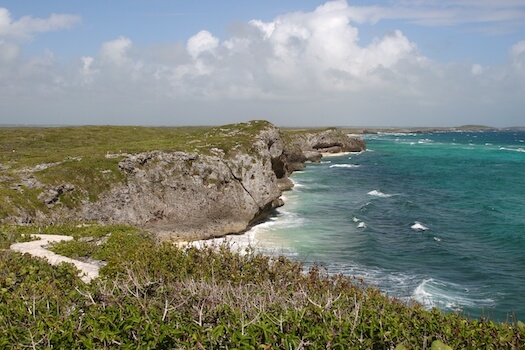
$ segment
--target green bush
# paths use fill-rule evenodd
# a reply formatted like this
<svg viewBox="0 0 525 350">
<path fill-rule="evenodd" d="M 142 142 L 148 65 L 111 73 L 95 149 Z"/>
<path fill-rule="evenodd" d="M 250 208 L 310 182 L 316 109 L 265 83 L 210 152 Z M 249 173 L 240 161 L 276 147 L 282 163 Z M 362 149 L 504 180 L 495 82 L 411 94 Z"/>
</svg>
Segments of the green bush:
<svg viewBox="0 0 525 350">
<path fill-rule="evenodd" d="M 455 349 L 504 349 L 525 347 L 525 330 L 523 325 L 499 324 L 484 320 L 472 320 L 457 314 L 444 314 L 437 310 L 426 310 L 418 304 L 410 304 L 387 297 L 375 289 L 364 286 L 360 281 L 340 275 L 331 276 L 317 266 L 305 272 L 301 264 L 282 257 L 263 256 L 250 249 L 237 253 L 225 245 L 200 249 L 190 247 L 181 249 L 168 244 L 157 244 L 145 233 L 123 226 L 105 227 L 60 228 L 76 239 L 54 247 L 71 255 L 95 257 L 106 261 L 107 265 L 101 270 L 101 277 L 87 285 L 78 280 L 75 268 L 65 263 L 55 268 L 41 260 L 6 250 L 0 251 L 0 348 L 92 348 L 100 349 L 119 348 L 170 349 L 174 348 L 283 349 L 439 349 L 442 344 Z M 40 231 L 50 232 L 58 228 L 47 228 Z"/>
</svg>

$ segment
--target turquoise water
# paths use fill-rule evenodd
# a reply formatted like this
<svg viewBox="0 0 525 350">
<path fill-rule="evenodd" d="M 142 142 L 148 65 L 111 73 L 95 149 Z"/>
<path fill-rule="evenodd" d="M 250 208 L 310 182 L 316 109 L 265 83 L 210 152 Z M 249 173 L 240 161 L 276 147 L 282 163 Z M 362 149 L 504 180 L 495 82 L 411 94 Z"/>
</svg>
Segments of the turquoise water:
<svg viewBox="0 0 525 350">
<path fill-rule="evenodd" d="M 272 242 L 274 249 L 308 264 L 319 263 L 330 272 L 363 277 L 365 281 L 392 296 L 416 300 L 428 307 L 437 307 L 446 311 L 460 311 L 472 317 L 485 317 L 504 322 L 510 314 L 525 321 L 525 131 L 481 132 L 406 134 L 383 134 L 366 136 L 368 151 L 323 159 L 322 164 L 308 164 L 306 170 L 292 174 L 296 187 L 285 194 L 285 204 L 269 222 L 257 227 L 257 236 L 260 241 Z"/>
</svg>

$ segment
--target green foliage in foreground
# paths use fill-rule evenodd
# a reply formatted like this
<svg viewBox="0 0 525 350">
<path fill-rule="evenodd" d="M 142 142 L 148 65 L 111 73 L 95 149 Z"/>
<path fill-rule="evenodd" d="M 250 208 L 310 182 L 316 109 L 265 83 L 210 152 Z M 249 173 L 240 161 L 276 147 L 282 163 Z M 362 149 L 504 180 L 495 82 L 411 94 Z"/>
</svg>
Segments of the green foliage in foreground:
<svg viewBox="0 0 525 350">
<path fill-rule="evenodd" d="M 272 258 L 258 254 L 251 250 L 236 253 L 226 246 L 202 249 L 188 248 L 182 249 L 166 244 L 157 244 L 144 233 L 125 227 L 98 227 L 87 227 L 68 231 L 77 239 L 71 243 L 58 245 L 53 249 L 82 257 L 96 255 L 108 262 L 102 271 L 102 277 L 88 285 L 81 283 L 71 265 L 51 266 L 41 260 L 7 250 L 0 251 L 0 348 L 50 348 L 71 349 L 82 348 L 163 349 L 182 348 L 219 349 L 394 349 L 496 349 L 523 348 L 525 344 L 525 330 L 523 325 L 497 324 L 489 321 L 471 320 L 456 314 L 446 314 L 386 297 L 375 289 L 363 286 L 359 281 L 343 276 L 329 276 L 316 267 L 305 274 L 301 265 L 281 257 Z M 0 233 L 4 242 L 24 236 L 15 228 L 3 228 Z M 78 251 L 74 248 L 81 240 L 85 243 Z"/>
</svg>

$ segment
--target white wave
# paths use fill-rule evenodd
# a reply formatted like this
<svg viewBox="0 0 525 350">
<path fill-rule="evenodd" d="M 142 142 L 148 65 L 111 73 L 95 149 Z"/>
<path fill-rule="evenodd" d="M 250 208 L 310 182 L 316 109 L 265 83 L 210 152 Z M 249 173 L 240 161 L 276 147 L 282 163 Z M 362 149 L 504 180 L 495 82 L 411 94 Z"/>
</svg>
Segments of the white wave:
<svg viewBox="0 0 525 350">
<path fill-rule="evenodd" d="M 358 222 L 360 223 L 356 226 L 359 228 L 366 228 L 367 226 L 365 222 Z"/>
<path fill-rule="evenodd" d="M 525 149 L 521 148 L 511 148 L 505 147 L 501 147 L 498 149 L 502 150 L 518 152 L 520 152 L 524 153 L 525 151 Z"/>
<path fill-rule="evenodd" d="M 438 242 L 441 242 L 443 240 L 441 238 L 437 237 L 433 237 L 434 240 Z"/>
<path fill-rule="evenodd" d="M 354 221 L 352 222 L 356 222 L 356 223 L 361 221 L 359 218 L 355 217 L 354 216 L 352 220 Z"/>
<path fill-rule="evenodd" d="M 277 214 L 270 217 L 267 220 L 252 227 L 244 233 L 240 234 L 233 234 L 217 238 L 188 242 L 187 246 L 195 247 L 199 249 L 207 247 L 218 247 L 224 244 L 228 245 L 231 249 L 240 253 L 245 254 L 247 248 L 251 248 L 261 253 L 270 255 L 274 254 L 279 255 L 285 254 L 288 256 L 294 256 L 298 254 L 290 240 L 278 232 L 281 231 L 299 227 L 304 224 L 307 220 L 294 213 L 282 210 L 277 212 Z"/>
<path fill-rule="evenodd" d="M 331 168 L 356 168 L 360 167 L 360 165 L 352 164 L 334 164 L 329 167 Z"/>
<path fill-rule="evenodd" d="M 426 278 L 416 287 L 412 295 L 413 299 L 420 303 L 425 307 L 430 309 L 436 307 L 441 308 L 445 308 L 456 311 L 461 311 L 464 307 L 483 306 L 489 306 L 493 304 L 494 300 L 490 298 L 481 298 L 467 295 L 470 293 L 469 289 L 457 284 L 440 281 L 430 278 Z"/>
<path fill-rule="evenodd" d="M 384 198 L 388 198 L 393 196 L 393 194 L 386 194 L 377 190 L 373 190 L 367 193 L 367 194 L 372 196 Z"/>
<path fill-rule="evenodd" d="M 381 135 L 403 136 L 415 136 L 419 135 L 418 133 L 404 132 L 379 132 L 376 134 Z"/>
<path fill-rule="evenodd" d="M 378 288 L 388 294 L 407 301 L 408 302 L 414 300 L 412 295 L 415 288 L 420 281 L 421 277 L 402 272 L 388 270 L 377 267 L 366 266 L 352 261 L 341 263 L 333 263 L 328 265 L 329 273 L 333 273 L 336 274 L 341 273 L 347 276 L 351 276 L 362 280 L 368 285 Z"/>
<path fill-rule="evenodd" d="M 469 307 L 489 307 L 494 305 L 494 300 L 470 290 L 464 286 L 453 283 L 440 281 L 432 278 L 419 276 L 401 272 L 396 272 L 378 268 L 370 267 L 350 262 L 341 264 L 331 264 L 329 267 L 329 273 L 342 273 L 359 279 L 363 279 L 367 285 L 371 285 L 380 289 L 395 297 L 399 298 L 408 302 L 415 301 L 421 304 L 428 309 L 436 307 L 442 309 L 446 309 L 454 311 L 460 311 L 464 308 Z"/>
<path fill-rule="evenodd" d="M 426 144 L 431 143 L 434 141 L 430 139 L 420 139 L 419 141 L 418 139 L 418 144 Z"/>
<path fill-rule="evenodd" d="M 429 228 L 425 226 L 420 222 L 416 221 L 411 227 L 412 230 L 419 231 L 424 231 L 429 230 Z"/>
<path fill-rule="evenodd" d="M 319 163 L 324 164 L 329 164 L 332 162 L 330 161 L 322 161 Z"/>
</svg>

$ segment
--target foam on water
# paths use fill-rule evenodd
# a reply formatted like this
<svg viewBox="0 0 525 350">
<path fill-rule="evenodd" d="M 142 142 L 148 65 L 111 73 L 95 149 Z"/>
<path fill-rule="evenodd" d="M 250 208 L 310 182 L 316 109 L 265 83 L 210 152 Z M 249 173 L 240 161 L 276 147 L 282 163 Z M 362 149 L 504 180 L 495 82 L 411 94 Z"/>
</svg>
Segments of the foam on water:
<svg viewBox="0 0 525 350">
<path fill-rule="evenodd" d="M 491 298 L 480 298 L 473 295 L 474 293 L 467 288 L 457 284 L 442 281 L 431 278 L 424 278 L 421 282 L 414 290 L 412 297 L 427 308 L 432 308 L 436 307 L 456 311 L 462 311 L 465 307 L 482 306 L 489 307 L 494 304 L 494 300 Z"/>
<path fill-rule="evenodd" d="M 266 245 L 261 251 L 280 252 L 289 257 L 303 261 L 306 267 L 319 263 L 330 272 L 363 278 L 367 285 L 375 286 L 389 295 L 406 300 L 416 299 L 428 307 L 437 307 L 445 311 L 460 310 L 473 317 L 488 315 L 494 320 L 505 321 L 508 312 L 513 312 L 522 320 L 525 316 L 525 300 L 521 291 L 525 290 L 522 272 L 525 268 L 524 250 L 525 208 L 522 175 L 524 146 L 516 140 L 525 138 L 522 134 L 510 142 L 507 134 L 480 133 L 477 138 L 463 133 L 399 135 L 400 142 L 387 135 L 367 135 L 368 144 L 375 152 L 363 152 L 359 157 L 360 167 L 346 171 L 331 169 L 349 167 L 347 156 L 330 158 L 331 164 L 313 164 L 292 176 L 297 186 L 286 194 L 286 203 L 271 220 L 252 229 L 254 238 Z M 417 146 L 420 139 L 433 139 L 428 144 Z M 417 229 L 422 234 L 409 234 Z M 407 142 L 415 142 L 416 146 L 410 146 Z"/>
<path fill-rule="evenodd" d="M 393 194 L 386 194 L 380 191 L 376 190 L 373 190 L 367 193 L 368 195 L 383 198 L 388 198 L 394 196 Z"/>
<path fill-rule="evenodd" d="M 361 165 L 351 164 L 334 164 L 329 166 L 331 167 L 329 168 L 359 168 L 360 166 Z"/>
<path fill-rule="evenodd" d="M 517 148 L 503 147 L 498 148 L 501 150 L 510 151 L 519 152 L 523 152 L 521 153 L 525 152 L 525 149 L 521 148 Z"/>
<path fill-rule="evenodd" d="M 430 229 L 421 223 L 422 222 L 415 221 L 413 225 L 411 227 L 412 230 L 417 231 L 426 231 Z"/>
</svg>

